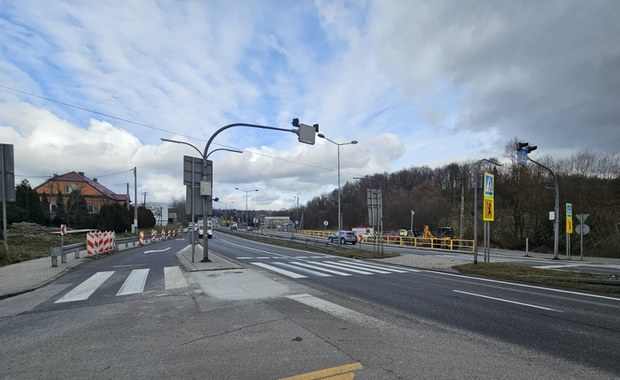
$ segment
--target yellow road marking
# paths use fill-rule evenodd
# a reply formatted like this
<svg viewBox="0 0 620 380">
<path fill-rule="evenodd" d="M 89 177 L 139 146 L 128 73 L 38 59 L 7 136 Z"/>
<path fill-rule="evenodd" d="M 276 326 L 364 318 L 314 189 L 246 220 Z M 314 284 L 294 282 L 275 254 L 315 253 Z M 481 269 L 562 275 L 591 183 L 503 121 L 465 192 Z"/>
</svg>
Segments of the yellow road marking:
<svg viewBox="0 0 620 380">
<path fill-rule="evenodd" d="M 338 380 L 351 380 L 355 378 L 355 370 L 363 368 L 361 363 L 358 362 L 335 367 L 334 367 L 307 373 L 285 378 L 279 380 L 319 380 L 323 379 Z"/>
</svg>

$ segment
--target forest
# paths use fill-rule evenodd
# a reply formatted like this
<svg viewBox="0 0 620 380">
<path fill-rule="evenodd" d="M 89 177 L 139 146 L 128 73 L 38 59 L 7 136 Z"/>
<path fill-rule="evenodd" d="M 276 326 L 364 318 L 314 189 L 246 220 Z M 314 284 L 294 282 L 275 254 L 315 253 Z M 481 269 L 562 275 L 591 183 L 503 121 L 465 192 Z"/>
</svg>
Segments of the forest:
<svg viewBox="0 0 620 380">
<path fill-rule="evenodd" d="M 482 176 L 485 171 L 495 175 L 495 219 L 491 224 L 491 245 L 499 248 L 524 250 L 528 237 L 530 251 L 553 252 L 554 237 L 553 224 L 549 212 L 554 210 L 555 200 L 554 181 L 549 171 L 531 162 L 525 167 L 518 165 L 514 140 L 507 145 L 504 159 L 488 158 L 492 161 L 503 162 L 503 166 L 496 166 L 484 161 L 467 162 L 462 164 L 454 163 L 437 168 L 411 166 L 393 173 L 374 174 L 365 179 L 348 182 L 341 187 L 342 224 L 344 229 L 368 225 L 367 188 L 382 189 L 383 203 L 384 231 L 410 228 L 413 218 L 413 229 L 422 230 L 425 224 L 432 230 L 441 226 L 452 226 L 457 236 L 473 240 L 473 181 L 476 171 L 478 175 L 479 234 L 482 234 Z M 584 249 L 589 256 L 620 257 L 620 158 L 615 153 L 601 154 L 582 151 L 562 160 L 544 156 L 535 160 L 554 172 L 559 188 L 559 241 L 561 254 L 565 252 L 565 203 L 572 203 L 574 226 L 579 225 L 576 214 L 590 214 L 585 224 L 590 227 L 590 233 L 584 236 Z M 330 229 L 337 228 L 337 203 L 338 193 L 336 188 L 333 192 L 316 197 L 301 207 L 274 213 L 278 214 L 301 215 L 302 229 L 325 229 L 323 221 L 328 221 Z M 580 234 L 570 234 L 572 255 L 578 255 Z"/>
</svg>

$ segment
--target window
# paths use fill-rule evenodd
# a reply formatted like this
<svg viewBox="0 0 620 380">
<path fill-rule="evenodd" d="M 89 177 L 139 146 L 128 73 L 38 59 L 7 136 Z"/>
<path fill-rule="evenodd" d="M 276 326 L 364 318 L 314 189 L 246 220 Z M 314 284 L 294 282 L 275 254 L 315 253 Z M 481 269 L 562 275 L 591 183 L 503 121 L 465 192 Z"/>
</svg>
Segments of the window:
<svg viewBox="0 0 620 380">
<path fill-rule="evenodd" d="M 64 190 L 65 194 L 71 194 L 74 190 L 78 190 L 79 188 L 80 187 L 74 184 L 72 185 L 68 185 L 64 187 Z"/>
</svg>

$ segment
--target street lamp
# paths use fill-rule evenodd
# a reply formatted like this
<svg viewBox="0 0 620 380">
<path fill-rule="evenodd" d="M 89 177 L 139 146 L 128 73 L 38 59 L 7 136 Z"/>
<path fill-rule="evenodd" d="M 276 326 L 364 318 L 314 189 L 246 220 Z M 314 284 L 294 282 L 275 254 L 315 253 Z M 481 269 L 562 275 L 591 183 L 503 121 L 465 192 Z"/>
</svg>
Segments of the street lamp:
<svg viewBox="0 0 620 380">
<path fill-rule="evenodd" d="M 200 151 L 197 147 L 192 144 L 187 142 L 163 138 L 161 138 L 162 141 L 186 145 L 191 147 L 199 153 L 203 160 L 202 181 L 206 180 L 207 172 L 207 161 L 210 154 L 218 150 L 235 152 L 236 153 L 243 153 L 242 151 L 234 149 L 222 148 L 218 148 L 207 154 L 206 149 L 204 153 Z M 206 230 L 207 224 L 206 226 L 208 214 L 206 215 L 207 211 L 204 205 L 205 202 L 203 200 L 203 258 L 202 262 L 210 262 L 208 255 L 208 235 Z M 190 194 L 191 194 L 191 200 L 192 236 L 192 261 L 195 248 L 194 229 L 195 210 L 194 203 L 194 187 L 193 176 L 194 172 L 193 161 L 192 164 L 192 182 Z"/>
<path fill-rule="evenodd" d="M 245 219 L 246 231 L 248 227 L 248 193 L 250 192 L 254 192 L 254 191 L 258 192 L 258 189 L 249 190 L 245 190 L 237 187 L 235 189 L 240 191 L 245 192 L 246 208 L 246 214 Z"/>
<path fill-rule="evenodd" d="M 338 158 L 338 164 L 337 168 L 338 176 L 338 238 L 339 250 L 341 247 L 341 240 L 340 231 L 342 230 L 341 211 L 341 199 L 340 176 L 340 147 L 344 145 L 357 144 L 358 142 L 357 140 L 353 140 L 349 142 L 343 143 L 338 143 L 328 138 L 324 134 L 320 133 L 317 136 L 326 140 L 332 143 L 337 146 Z"/>
<path fill-rule="evenodd" d="M 480 166 L 483 162 L 487 162 L 497 166 L 502 166 L 501 164 L 491 160 L 487 159 L 482 159 L 476 162 L 474 172 L 474 183 L 473 187 L 474 195 L 474 240 L 473 244 L 474 254 L 474 264 L 478 264 L 478 229 L 477 231 L 478 223 L 478 200 L 477 196 L 478 190 L 477 191 L 478 184 L 479 170 Z"/>
</svg>

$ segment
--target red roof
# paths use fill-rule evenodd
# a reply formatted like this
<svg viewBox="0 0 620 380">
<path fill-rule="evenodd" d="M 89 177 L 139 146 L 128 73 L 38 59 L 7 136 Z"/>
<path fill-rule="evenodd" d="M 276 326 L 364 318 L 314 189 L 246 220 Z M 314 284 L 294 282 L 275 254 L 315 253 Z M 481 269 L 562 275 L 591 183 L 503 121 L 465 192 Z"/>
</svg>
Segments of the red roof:
<svg viewBox="0 0 620 380">
<path fill-rule="evenodd" d="M 112 191 L 97 181 L 89 178 L 85 176 L 83 172 L 77 172 L 73 171 L 60 175 L 56 175 L 52 178 L 40 185 L 35 188 L 35 190 L 50 181 L 82 182 L 86 183 L 92 187 L 103 195 L 109 198 L 119 201 L 128 201 L 128 194 L 117 194 Z"/>
</svg>

